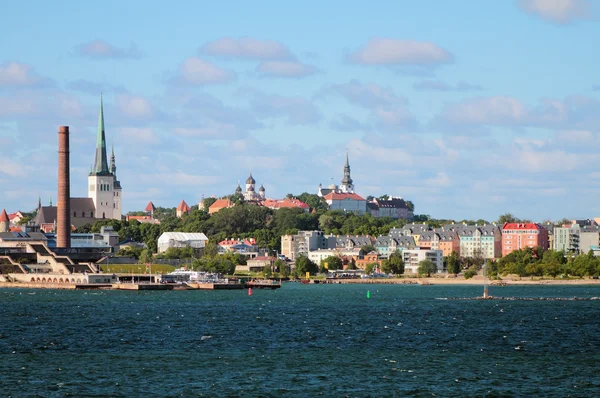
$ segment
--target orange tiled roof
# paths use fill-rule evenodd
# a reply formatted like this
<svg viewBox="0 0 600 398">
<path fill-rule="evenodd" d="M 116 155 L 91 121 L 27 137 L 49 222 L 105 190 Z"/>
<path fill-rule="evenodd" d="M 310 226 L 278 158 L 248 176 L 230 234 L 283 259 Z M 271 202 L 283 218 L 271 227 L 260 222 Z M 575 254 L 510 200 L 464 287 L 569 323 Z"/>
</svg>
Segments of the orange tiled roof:
<svg viewBox="0 0 600 398">
<path fill-rule="evenodd" d="M 361 201 L 365 199 L 355 193 L 339 193 L 331 192 L 324 197 L 327 200 L 343 200 L 348 199 L 357 200 Z"/>
</svg>

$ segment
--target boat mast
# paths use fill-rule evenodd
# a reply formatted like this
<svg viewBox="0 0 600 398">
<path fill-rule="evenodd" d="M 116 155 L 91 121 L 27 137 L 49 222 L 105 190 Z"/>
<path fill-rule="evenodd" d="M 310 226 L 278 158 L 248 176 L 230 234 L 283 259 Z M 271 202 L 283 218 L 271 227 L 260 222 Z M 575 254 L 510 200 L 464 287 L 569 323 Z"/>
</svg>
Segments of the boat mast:
<svg viewBox="0 0 600 398">
<path fill-rule="evenodd" d="M 489 297 L 488 294 L 488 286 L 487 271 L 488 265 L 487 258 L 484 262 L 483 269 L 484 285 L 483 298 L 486 299 Z"/>
</svg>

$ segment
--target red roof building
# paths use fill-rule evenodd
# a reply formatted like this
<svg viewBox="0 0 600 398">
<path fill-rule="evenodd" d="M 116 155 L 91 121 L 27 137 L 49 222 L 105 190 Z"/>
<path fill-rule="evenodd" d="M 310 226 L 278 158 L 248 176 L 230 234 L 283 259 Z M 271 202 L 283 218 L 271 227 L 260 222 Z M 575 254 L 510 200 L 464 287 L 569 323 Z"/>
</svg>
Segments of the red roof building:
<svg viewBox="0 0 600 398">
<path fill-rule="evenodd" d="M 218 199 L 209 207 L 208 212 L 209 214 L 213 214 L 225 208 L 230 208 L 234 206 L 235 205 L 232 201 L 227 198 L 223 199 Z"/>
<path fill-rule="evenodd" d="M 188 214 L 190 210 L 190 208 L 184 200 L 182 200 L 176 210 L 177 217 L 181 218 L 183 215 L 184 214 Z"/>
<path fill-rule="evenodd" d="M 5 209 L 0 214 L 0 232 L 9 232 L 10 226 L 10 221 L 7 213 Z"/>
<path fill-rule="evenodd" d="M 539 224 L 533 223 L 505 223 L 502 228 L 502 255 L 505 256 L 513 251 L 523 249 L 527 247 L 534 248 L 539 246 L 546 250 L 548 249 L 548 230 Z"/>
<path fill-rule="evenodd" d="M 283 208 L 298 208 L 302 209 L 306 212 L 310 211 L 310 206 L 296 198 L 286 198 L 281 200 L 267 199 L 262 202 L 262 206 L 273 209 L 277 210 Z"/>
<path fill-rule="evenodd" d="M 324 196 L 325 201 L 328 203 L 330 210 L 341 210 L 345 212 L 352 212 L 358 214 L 365 214 L 367 210 L 366 200 L 356 193 L 351 193 L 331 192 Z"/>
<path fill-rule="evenodd" d="M 152 201 L 150 201 L 144 210 L 145 212 L 150 213 L 152 214 L 156 208 L 155 207 Z"/>
</svg>

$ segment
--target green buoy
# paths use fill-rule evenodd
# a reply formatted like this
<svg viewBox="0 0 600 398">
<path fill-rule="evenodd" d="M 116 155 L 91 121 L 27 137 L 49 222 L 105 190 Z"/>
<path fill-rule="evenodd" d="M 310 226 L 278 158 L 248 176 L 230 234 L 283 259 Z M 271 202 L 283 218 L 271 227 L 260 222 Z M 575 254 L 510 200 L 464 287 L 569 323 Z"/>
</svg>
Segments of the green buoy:
<svg viewBox="0 0 600 398">
<path fill-rule="evenodd" d="M 370 291 L 367 291 L 367 298 L 370 298 Z"/>
</svg>

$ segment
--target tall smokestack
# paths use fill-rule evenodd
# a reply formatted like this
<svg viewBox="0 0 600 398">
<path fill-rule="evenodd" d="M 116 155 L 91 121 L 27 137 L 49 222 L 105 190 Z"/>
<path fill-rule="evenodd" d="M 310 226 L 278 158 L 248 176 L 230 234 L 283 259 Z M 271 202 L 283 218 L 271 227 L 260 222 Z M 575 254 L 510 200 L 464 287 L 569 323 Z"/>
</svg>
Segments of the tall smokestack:
<svg viewBox="0 0 600 398">
<path fill-rule="evenodd" d="M 59 136 L 58 162 L 58 192 L 57 215 L 57 248 L 70 248 L 71 244 L 71 229 L 70 206 L 70 175 L 69 142 L 69 126 L 60 126 L 58 134 Z"/>
</svg>

